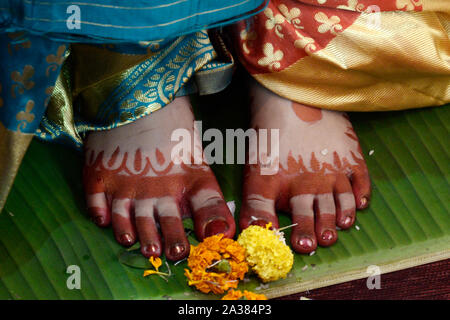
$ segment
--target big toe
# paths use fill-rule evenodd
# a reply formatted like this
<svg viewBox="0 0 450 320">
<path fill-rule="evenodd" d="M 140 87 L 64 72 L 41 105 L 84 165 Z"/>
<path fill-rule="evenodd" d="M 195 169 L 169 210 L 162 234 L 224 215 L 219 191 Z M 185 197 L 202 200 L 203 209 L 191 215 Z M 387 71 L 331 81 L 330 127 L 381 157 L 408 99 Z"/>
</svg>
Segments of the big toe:
<svg viewBox="0 0 450 320">
<path fill-rule="evenodd" d="M 230 238 L 234 236 L 236 228 L 235 225 L 235 221 L 222 195 L 216 181 L 211 179 L 213 181 L 199 183 L 198 187 L 194 188 L 189 199 L 194 222 L 194 227 L 196 235 L 199 240 L 218 234 L 224 234 L 225 237 Z"/>
</svg>

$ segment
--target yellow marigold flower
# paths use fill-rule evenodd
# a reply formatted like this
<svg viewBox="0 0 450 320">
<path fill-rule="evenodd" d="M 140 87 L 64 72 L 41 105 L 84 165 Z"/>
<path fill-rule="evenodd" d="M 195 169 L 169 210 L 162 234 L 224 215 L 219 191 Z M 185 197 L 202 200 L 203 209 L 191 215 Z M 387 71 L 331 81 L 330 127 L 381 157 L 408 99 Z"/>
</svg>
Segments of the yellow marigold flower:
<svg viewBox="0 0 450 320">
<path fill-rule="evenodd" d="M 267 300 L 267 297 L 263 294 L 258 294 L 245 290 L 242 292 L 239 290 L 234 290 L 232 289 L 228 291 L 228 293 L 224 296 L 223 296 L 221 300 L 238 300 L 242 299 L 251 300 Z"/>
<path fill-rule="evenodd" d="M 290 248 L 279 237 L 280 235 L 274 230 L 269 230 L 272 224 L 268 224 L 265 228 L 258 226 L 251 226 L 244 230 L 239 236 L 237 242 L 245 248 L 246 256 L 246 260 L 253 271 L 261 278 L 263 282 L 275 281 L 281 278 L 285 278 L 288 273 L 292 268 L 294 256 Z"/>
<path fill-rule="evenodd" d="M 188 258 L 188 266 L 191 270 L 185 269 L 185 274 L 188 280 L 189 285 L 193 285 L 199 290 L 205 293 L 212 292 L 217 294 L 221 294 L 230 288 L 236 288 L 239 281 L 243 279 L 245 274 L 248 270 L 248 265 L 245 259 L 245 249 L 232 239 L 224 238 L 223 233 L 206 238 L 196 246 L 191 246 L 190 254 Z"/>
</svg>

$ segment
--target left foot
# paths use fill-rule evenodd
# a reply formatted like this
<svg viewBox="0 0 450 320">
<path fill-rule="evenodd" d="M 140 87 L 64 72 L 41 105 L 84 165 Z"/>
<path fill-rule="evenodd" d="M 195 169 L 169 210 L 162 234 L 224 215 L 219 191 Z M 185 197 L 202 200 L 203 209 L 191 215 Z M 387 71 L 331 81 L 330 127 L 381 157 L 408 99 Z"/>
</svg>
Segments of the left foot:
<svg viewBox="0 0 450 320">
<path fill-rule="evenodd" d="M 86 161 L 84 169 L 84 180 L 88 211 L 98 226 L 105 227 L 111 224 L 117 241 L 124 246 L 130 246 L 139 240 L 141 244 L 141 252 L 145 257 L 160 256 L 163 251 L 169 260 L 181 260 L 189 254 L 189 244 L 183 228 L 182 218 L 192 215 L 196 235 L 199 240 L 221 232 L 227 237 L 233 237 L 235 230 L 234 220 L 227 206 L 213 173 L 207 164 L 203 161 L 201 143 L 194 133 L 194 117 L 187 97 L 179 97 L 161 110 L 127 125 L 105 131 L 90 133 L 86 143 Z M 183 152 L 184 156 L 177 152 L 171 153 L 179 144 L 171 140 L 173 131 L 182 129 L 187 135 L 186 140 L 181 140 L 188 145 Z M 200 157 L 195 157 L 196 152 Z"/>
<path fill-rule="evenodd" d="M 292 213 L 292 222 L 298 224 L 292 228 L 291 243 L 294 250 L 300 253 L 309 253 L 316 249 L 317 245 L 329 246 L 335 243 L 337 239 L 336 226 L 346 229 L 352 226 L 355 220 L 356 210 L 368 207 L 370 192 L 370 181 L 367 168 L 362 154 L 358 139 L 345 113 L 314 108 L 296 103 L 278 96 L 256 83 L 252 86 L 252 127 L 256 129 L 279 129 L 279 159 L 274 159 L 280 167 L 275 175 L 261 175 L 261 165 L 247 165 L 245 171 L 242 208 L 240 214 L 240 226 L 242 230 L 253 224 L 264 226 L 271 221 L 274 228 L 278 228 L 278 220 L 276 216 L 276 209 Z"/>
</svg>

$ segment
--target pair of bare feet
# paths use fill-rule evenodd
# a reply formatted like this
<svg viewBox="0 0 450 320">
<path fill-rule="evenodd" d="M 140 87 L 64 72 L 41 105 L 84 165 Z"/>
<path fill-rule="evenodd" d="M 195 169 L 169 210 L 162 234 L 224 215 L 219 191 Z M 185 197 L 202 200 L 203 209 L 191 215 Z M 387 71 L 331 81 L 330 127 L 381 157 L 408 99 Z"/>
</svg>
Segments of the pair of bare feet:
<svg viewBox="0 0 450 320">
<path fill-rule="evenodd" d="M 236 230 L 234 219 L 227 206 L 213 172 L 205 162 L 201 164 L 189 164 L 174 160 L 172 151 L 176 143 L 170 139 L 175 129 L 185 129 L 194 136 L 194 118 L 188 97 L 179 97 L 160 111 L 127 125 L 108 131 L 91 133 L 86 142 L 84 180 L 88 211 L 97 225 L 103 227 L 112 225 L 117 242 L 125 246 L 129 246 L 140 240 L 143 256 L 160 256 L 163 252 L 169 260 L 181 260 L 189 254 L 189 245 L 182 223 L 184 217 L 189 216 L 193 217 L 196 236 L 199 240 L 218 233 L 223 233 L 228 237 L 233 237 Z M 251 110 L 253 128 L 279 129 L 279 171 L 272 175 L 262 175 L 258 164 L 254 165 L 247 164 L 245 169 L 242 205 L 239 217 L 239 224 L 242 230 L 252 224 L 265 225 L 271 221 L 274 228 L 278 228 L 277 210 L 290 212 L 294 225 L 291 235 L 291 244 L 294 250 L 300 253 L 308 253 L 316 249 L 317 245 L 330 246 L 337 241 L 336 226 L 343 229 L 351 227 L 355 220 L 356 210 L 367 207 L 370 195 L 370 181 L 358 140 L 346 115 L 342 113 L 304 106 L 277 96 L 255 83 L 251 90 L 252 99 Z M 193 139 L 192 146 L 201 153 L 201 143 Z"/>
</svg>

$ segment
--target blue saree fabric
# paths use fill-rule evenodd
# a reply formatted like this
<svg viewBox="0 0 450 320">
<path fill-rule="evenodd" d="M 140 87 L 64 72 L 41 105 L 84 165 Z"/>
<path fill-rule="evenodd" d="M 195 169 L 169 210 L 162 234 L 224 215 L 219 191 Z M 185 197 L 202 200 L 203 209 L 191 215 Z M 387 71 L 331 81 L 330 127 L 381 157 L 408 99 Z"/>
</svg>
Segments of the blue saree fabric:
<svg viewBox="0 0 450 320">
<path fill-rule="evenodd" d="M 0 39 L 0 122 L 9 130 L 25 133 L 34 133 L 38 127 L 43 116 L 56 79 L 59 73 L 67 46 L 65 44 L 49 40 L 39 36 L 35 36 L 23 33 L 2 33 Z"/>
<path fill-rule="evenodd" d="M 269 1 L 259 0 L 139 0 L 128 1 L 112 0 L 80 1 L 48 0 L 0 0 L 0 31 L 14 32 L 23 30 L 59 40 L 70 41 L 114 42 L 119 41 L 132 42 L 172 38 L 191 33 L 204 29 L 208 29 L 241 20 L 255 13 L 255 9 L 262 9 L 261 5 Z"/>
<path fill-rule="evenodd" d="M 133 121 L 166 105 L 177 95 L 189 94 L 195 91 L 210 93 L 215 91 L 196 86 L 195 77 L 202 72 L 211 84 L 213 71 L 230 69 L 232 58 L 227 62 L 217 60 L 217 55 L 206 30 L 199 30 L 204 27 L 223 25 L 255 13 L 264 8 L 265 0 L 153 0 L 128 2 L 113 0 L 98 0 L 93 2 L 14 0 L 0 0 L 0 121 L 6 129 L 27 134 L 35 133 L 41 138 L 48 140 L 70 140 L 79 146 L 83 143 L 81 135 L 90 130 L 105 130 Z M 83 88 L 73 88 L 71 77 L 90 70 L 81 70 L 91 60 L 102 65 L 102 58 L 87 58 L 87 62 L 73 70 L 65 68 L 64 72 L 60 72 L 63 62 L 70 54 L 70 44 L 75 42 L 90 43 L 91 46 L 126 55 L 139 55 L 146 57 L 124 69 L 114 87 L 101 97 L 105 100 L 92 102 L 92 91 L 84 101 L 89 101 L 93 110 L 87 111 L 79 106 L 71 95 L 74 89 L 83 98 Z M 48 111 L 46 109 L 55 88 L 60 97 L 56 104 L 68 114 L 70 119 L 49 115 L 58 111 L 55 106 Z M 79 17 L 70 20 L 77 12 L 73 10 L 74 6 L 79 9 Z M 79 24 L 78 28 L 70 27 L 70 23 Z M 98 51 L 100 55 L 110 53 Z M 96 91 L 105 91 L 102 87 Z"/>
</svg>

